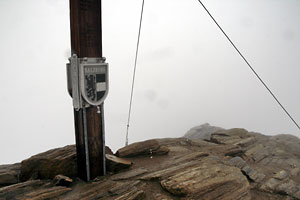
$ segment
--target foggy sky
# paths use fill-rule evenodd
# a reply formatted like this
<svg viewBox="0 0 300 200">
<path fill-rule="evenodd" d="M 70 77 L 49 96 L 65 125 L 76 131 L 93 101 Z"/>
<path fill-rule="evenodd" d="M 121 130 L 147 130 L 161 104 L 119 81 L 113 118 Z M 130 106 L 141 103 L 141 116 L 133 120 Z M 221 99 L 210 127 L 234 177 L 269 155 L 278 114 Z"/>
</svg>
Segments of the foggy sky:
<svg viewBox="0 0 300 200">
<path fill-rule="evenodd" d="M 299 136 L 300 132 L 289 119 L 231 46 L 200 5 L 197 0 L 145 0 L 144 18 L 141 37 L 129 139 L 130 143 L 151 138 L 172 137 L 180 137 L 191 128 L 206 122 L 225 128 L 239 127 L 269 135 L 284 133 Z M 0 48 L 0 101 L 1 105 L 0 120 L 0 164 L 18 162 L 35 154 L 53 148 L 75 143 L 72 102 L 67 92 L 65 66 L 70 53 L 69 0 L 0 0 L 0 23 L 1 27 Z M 299 124 L 300 122 L 300 94 L 298 88 L 300 84 L 300 36 L 300 1 L 296 0 L 209 0 L 202 1 L 266 83 Z M 141 4 L 141 0 L 103 0 L 103 53 L 110 66 L 110 91 L 105 103 L 106 144 L 115 151 L 124 145 L 131 83 Z"/>
</svg>

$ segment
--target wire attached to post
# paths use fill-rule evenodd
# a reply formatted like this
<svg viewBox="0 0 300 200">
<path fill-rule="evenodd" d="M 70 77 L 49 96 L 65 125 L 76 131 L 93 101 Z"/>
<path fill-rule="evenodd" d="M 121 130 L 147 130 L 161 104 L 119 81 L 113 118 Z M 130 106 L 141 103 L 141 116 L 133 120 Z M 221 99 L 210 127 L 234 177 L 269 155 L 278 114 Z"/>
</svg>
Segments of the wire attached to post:
<svg viewBox="0 0 300 200">
<path fill-rule="evenodd" d="M 202 0 L 197 0 L 202 6 L 204 9 L 208 14 L 224 35 L 233 47 L 241 57 L 251 70 L 254 74 L 259 80 L 262 84 L 268 91 L 270 94 L 278 104 L 288 116 L 291 120 L 296 126 L 300 131 L 300 127 L 299 125 L 294 119 L 284 106 L 282 104 L 271 90 L 262 79 L 250 64 L 248 61 L 240 51 L 229 37 L 218 23 L 212 15 L 201 1 Z"/>
<path fill-rule="evenodd" d="M 132 82 L 131 93 L 129 107 L 128 117 L 127 126 L 126 139 L 125 146 L 129 145 L 128 144 L 128 138 L 130 123 L 131 111 L 132 107 L 133 95 L 134 90 L 135 78 L 136 72 L 137 62 L 139 47 L 141 31 L 143 17 L 144 5 L 144 1 L 146 0 L 143 0 L 142 4 L 140 20 L 138 36 L 136 50 L 135 58 L 134 69 Z"/>
</svg>

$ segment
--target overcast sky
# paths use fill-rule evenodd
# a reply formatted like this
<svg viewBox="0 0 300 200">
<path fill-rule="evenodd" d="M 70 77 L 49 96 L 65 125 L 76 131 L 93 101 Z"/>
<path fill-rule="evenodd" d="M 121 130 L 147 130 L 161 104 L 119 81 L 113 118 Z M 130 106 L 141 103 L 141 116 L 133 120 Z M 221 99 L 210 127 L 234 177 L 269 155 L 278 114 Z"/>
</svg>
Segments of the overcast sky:
<svg viewBox="0 0 300 200">
<path fill-rule="evenodd" d="M 276 103 L 231 46 L 196 0 L 145 0 L 144 20 L 142 29 L 134 98 L 129 139 L 129 143 L 153 138 L 182 136 L 191 128 L 206 122 L 225 128 L 239 127 L 269 135 L 284 133 L 299 136 L 300 132 Z M 66 88 L 65 64 L 70 53 L 69 0 L 0 0 L 0 102 L 1 106 L 0 119 L 0 164 L 18 162 L 42 151 L 75 143 L 72 102 Z M 300 0 L 204 0 L 203 2 L 267 84 L 295 119 L 300 124 L 300 95 L 299 90 L 300 76 Z M 103 0 L 103 52 L 110 66 L 110 92 L 105 102 L 106 144 L 115 151 L 124 145 L 131 83 L 141 4 L 142 0 Z"/>
</svg>

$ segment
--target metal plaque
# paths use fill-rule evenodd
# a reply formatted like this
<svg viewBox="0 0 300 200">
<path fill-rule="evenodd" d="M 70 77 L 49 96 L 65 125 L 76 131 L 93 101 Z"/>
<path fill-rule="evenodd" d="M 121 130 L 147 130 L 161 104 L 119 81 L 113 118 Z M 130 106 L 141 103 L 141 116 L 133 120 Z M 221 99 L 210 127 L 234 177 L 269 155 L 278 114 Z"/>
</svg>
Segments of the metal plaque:
<svg viewBox="0 0 300 200">
<path fill-rule="evenodd" d="M 98 106 L 102 104 L 102 103 L 105 99 L 108 93 L 108 64 L 106 63 L 95 63 L 81 62 L 80 65 L 80 75 L 81 93 L 84 99 L 87 103 L 91 105 Z"/>
</svg>

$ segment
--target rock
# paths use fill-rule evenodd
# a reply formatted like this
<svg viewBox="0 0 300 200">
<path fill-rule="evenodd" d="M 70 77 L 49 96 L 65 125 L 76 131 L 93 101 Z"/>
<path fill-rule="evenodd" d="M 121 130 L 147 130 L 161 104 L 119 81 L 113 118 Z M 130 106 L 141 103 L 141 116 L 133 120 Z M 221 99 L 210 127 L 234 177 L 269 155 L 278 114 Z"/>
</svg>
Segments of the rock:
<svg viewBox="0 0 300 200">
<path fill-rule="evenodd" d="M 285 200 L 300 199 L 300 147 L 299 139 L 290 135 L 267 136 L 257 133 L 249 132 L 244 129 L 230 129 L 228 130 L 220 130 L 211 134 L 211 140 L 180 138 L 171 138 L 150 140 L 129 145 L 121 149 L 115 154 L 121 157 L 114 156 L 110 150 L 106 148 L 107 169 L 117 173 L 110 173 L 106 176 L 98 177 L 92 181 L 87 183 L 77 178 L 73 178 L 73 183 L 65 187 L 59 185 L 67 185 L 58 181 L 69 179 L 67 177 L 59 178 L 58 174 L 65 176 L 69 173 L 76 175 L 76 153 L 74 145 L 52 150 L 32 157 L 14 166 L 10 165 L 0 166 L 0 182 L 2 174 L 2 182 L 14 184 L 0 188 L 0 200 L 23 199 L 57 199 L 90 200 L 98 199 L 105 200 L 115 199 L 122 200 L 128 199 L 135 200 L 144 199 L 163 200 L 178 199 L 185 200 L 208 199 L 256 199 L 265 200 L 272 199 Z M 20 183 L 18 179 L 19 173 L 25 179 L 40 179 L 42 180 L 32 180 Z M 56 176 L 55 180 L 44 180 Z M 124 158 L 129 157 L 130 161 Z"/>
<path fill-rule="evenodd" d="M 300 168 L 293 168 L 290 173 L 292 177 L 293 176 L 298 176 L 300 173 Z"/>
<path fill-rule="evenodd" d="M 71 178 L 76 177 L 77 173 L 76 146 L 74 145 L 69 145 L 64 147 L 55 149 L 42 153 L 36 155 L 32 157 L 21 162 L 20 177 L 20 181 L 25 181 L 31 179 L 53 179 L 57 175 L 61 174 Z M 109 155 L 113 155 L 113 153 L 108 146 L 106 148 L 106 153 Z"/>
<path fill-rule="evenodd" d="M 260 162 L 266 158 L 268 158 L 272 153 L 272 152 L 274 149 L 268 146 L 265 146 L 261 144 L 258 144 L 251 148 L 247 151 L 246 150 L 245 155 L 252 158 L 252 160 L 253 160 L 258 163 L 259 162 Z"/>
<path fill-rule="evenodd" d="M 271 178 L 263 184 L 260 188 L 261 190 L 270 192 L 274 192 L 276 189 L 278 185 L 280 185 L 281 182 L 279 182 L 281 181 L 273 178 Z"/>
<path fill-rule="evenodd" d="M 174 199 L 169 197 L 169 196 L 159 193 L 155 193 L 155 195 L 154 193 L 152 199 L 155 200 L 172 200 Z"/>
<path fill-rule="evenodd" d="M 266 166 L 280 166 L 280 168 L 285 170 L 300 167 L 300 160 L 299 162 L 300 155 L 300 151 L 297 147 L 300 143 L 298 138 L 294 136 L 286 135 L 273 136 L 269 137 L 260 135 L 260 136 L 256 138 L 257 140 L 245 153 L 246 156 L 254 161 L 258 164 L 260 163 Z"/>
<path fill-rule="evenodd" d="M 223 165 L 214 163 L 216 164 L 210 165 L 204 164 L 196 167 L 188 168 L 184 169 L 183 171 L 179 171 L 175 174 L 161 181 L 161 186 L 166 190 L 172 194 L 179 197 L 186 197 L 190 199 L 224 199 L 252 199 L 249 192 L 250 186 L 245 176 L 236 168 Z"/>
<path fill-rule="evenodd" d="M 289 194 L 296 193 L 299 189 L 297 185 L 294 181 L 290 180 L 288 182 L 279 184 L 277 188 L 276 189 L 277 191 L 285 194 Z"/>
<path fill-rule="evenodd" d="M 218 144 L 239 144 L 237 143 L 242 141 L 240 140 L 250 137 L 247 130 L 243 129 L 234 128 L 236 129 L 232 129 L 226 130 L 218 131 L 212 134 L 211 137 L 210 141 L 215 143 Z M 247 141 L 246 143 L 251 143 Z"/>
<path fill-rule="evenodd" d="M 258 172 L 249 166 L 242 158 L 238 157 L 235 157 L 229 160 L 230 165 L 234 166 L 238 168 L 245 174 L 247 178 L 254 182 L 259 183 L 265 178 L 265 175 L 262 173 Z"/>
<path fill-rule="evenodd" d="M 286 194 L 291 196 L 297 199 L 300 199 L 300 186 L 293 181 L 294 180 L 289 180 L 288 182 L 280 184 L 275 190 L 277 192 L 282 194 Z"/>
<path fill-rule="evenodd" d="M 42 179 L 52 179 L 59 174 L 64 175 L 70 177 L 75 177 L 77 173 L 76 162 L 76 152 L 75 145 L 70 145 L 62 148 L 55 149 L 33 156 L 30 158 L 21 162 L 21 172 L 20 177 L 21 181 L 25 181 L 29 179 L 33 176 L 38 176 L 35 178 Z"/>
<path fill-rule="evenodd" d="M 143 175 L 143 176 L 138 179 L 150 181 L 156 180 L 160 180 L 169 176 L 177 172 L 179 172 L 185 169 L 194 167 L 195 166 L 199 165 L 202 160 L 206 158 L 207 161 L 207 156 L 209 156 L 209 154 L 202 152 L 196 152 L 181 156 L 175 156 L 173 160 L 170 165 L 171 166 L 166 166 L 161 169 L 162 170 L 157 170 L 151 173 Z M 209 160 L 214 160 L 212 155 Z"/>
<path fill-rule="evenodd" d="M 45 183 L 39 180 L 32 180 L 30 181 L 29 181 L 12 185 L 0 188 L 0 199 L 17 199 L 17 196 L 21 196 L 24 194 L 40 187 Z"/>
<path fill-rule="evenodd" d="M 226 149 L 224 152 L 225 157 L 226 156 L 230 156 L 233 157 L 240 156 L 244 155 L 245 151 L 241 148 L 236 146 L 233 146 L 233 148 Z"/>
<path fill-rule="evenodd" d="M 143 168 L 137 168 L 137 169 L 121 173 L 113 175 L 112 178 L 112 180 L 124 180 L 133 179 L 133 178 L 135 179 L 140 176 L 144 175 L 145 173 L 150 172 L 147 169 Z"/>
<path fill-rule="evenodd" d="M 143 183 L 140 182 L 142 181 L 127 181 L 125 182 L 121 182 L 112 188 L 108 191 L 112 197 L 113 196 L 114 196 L 126 193 L 127 191 L 136 186 Z"/>
<path fill-rule="evenodd" d="M 169 176 L 178 171 L 181 171 L 187 168 L 188 168 L 199 165 L 199 162 L 197 161 L 191 161 L 189 162 L 185 162 L 178 165 L 177 165 L 170 167 L 155 171 L 151 173 L 145 175 L 139 178 L 139 179 L 147 181 L 155 181 L 160 180 Z"/>
<path fill-rule="evenodd" d="M 251 180 L 257 183 L 260 183 L 265 177 L 265 175 L 264 174 L 257 171 L 250 167 L 250 166 L 247 165 L 243 167 L 242 170 L 243 173 L 246 174 L 247 177 Z"/>
<path fill-rule="evenodd" d="M 0 173 L 0 187 L 9 185 L 14 184 L 19 182 L 17 174 L 14 172 L 7 172 L 3 173 Z"/>
<path fill-rule="evenodd" d="M 237 167 L 240 169 L 241 169 L 247 165 L 247 163 L 240 157 L 235 157 L 229 160 L 230 165 Z"/>
<path fill-rule="evenodd" d="M 112 197 L 110 193 L 108 191 L 113 188 L 122 183 L 116 182 L 115 182 L 108 180 L 104 177 L 105 178 L 100 181 L 96 182 L 87 183 L 80 181 L 77 182 L 72 185 L 72 191 L 67 194 L 67 195 L 62 197 L 61 199 L 80 200 L 89 200 L 102 199 L 106 200 L 111 199 L 115 199 L 116 197 L 117 196 Z M 127 182 L 127 184 L 129 183 L 131 182 Z"/>
<path fill-rule="evenodd" d="M 286 152 L 290 152 L 289 153 L 294 155 L 300 158 L 300 150 L 299 145 L 300 147 L 300 139 L 297 137 L 293 135 L 284 134 L 280 134 L 280 135 L 273 136 L 269 139 L 272 140 L 273 140 L 280 144 L 281 148 Z"/>
<path fill-rule="evenodd" d="M 121 170 L 129 168 L 132 164 L 132 162 L 123 158 L 119 158 L 113 155 L 106 154 L 106 163 L 107 171 L 113 172 L 117 172 Z"/>
<path fill-rule="evenodd" d="M 196 152 L 192 153 L 188 154 L 189 155 L 175 157 L 174 164 L 187 162 L 189 161 L 198 160 L 204 157 L 210 156 L 209 155 L 209 154 L 205 152 Z"/>
<path fill-rule="evenodd" d="M 241 139 L 237 136 L 235 136 L 231 137 L 223 133 L 222 133 L 216 132 L 218 133 L 213 133 L 211 137 L 211 140 L 210 141 L 215 143 L 218 144 L 229 144 L 234 143 L 239 141 Z"/>
<path fill-rule="evenodd" d="M 105 154 L 112 155 L 114 155 L 113 151 L 107 146 L 105 148 Z"/>
<path fill-rule="evenodd" d="M 116 200 L 143 200 L 145 196 L 145 194 L 143 190 L 138 190 L 138 189 L 134 187 L 135 188 L 132 188 L 125 194 L 115 199 Z"/>
<path fill-rule="evenodd" d="M 284 170 L 281 171 L 275 174 L 274 178 L 280 180 L 281 180 L 285 179 L 288 175 L 286 171 Z"/>
<path fill-rule="evenodd" d="M 183 137 L 190 139 L 197 139 L 210 140 L 211 134 L 218 131 L 222 130 L 226 130 L 220 127 L 212 126 L 208 123 L 206 123 L 199 126 L 194 127 L 187 132 Z"/>
<path fill-rule="evenodd" d="M 242 128 L 234 128 L 226 130 L 222 131 L 218 131 L 221 132 L 230 136 L 230 137 L 234 137 L 236 136 L 242 139 L 244 139 L 250 137 L 251 137 L 251 136 L 247 130 Z"/>
<path fill-rule="evenodd" d="M 19 163 L 15 164 L 9 165 L 0 165 L 0 187 L 6 186 L 8 185 L 15 184 L 19 182 L 20 170 L 21 164 Z"/>
<path fill-rule="evenodd" d="M 56 177 L 55 175 L 54 181 L 56 186 L 65 186 L 67 187 L 71 185 L 73 181 L 69 177 L 61 175 L 57 175 Z"/>
<path fill-rule="evenodd" d="M 253 146 L 245 152 L 245 155 L 249 157 L 255 157 L 253 156 L 257 154 L 264 149 L 264 145 L 260 144 L 258 144 Z"/>
<path fill-rule="evenodd" d="M 234 145 L 244 147 L 246 147 L 255 143 L 257 140 L 255 137 L 248 137 L 250 138 L 243 139 L 235 143 Z"/>
<path fill-rule="evenodd" d="M 120 196 L 114 199 L 119 200 L 140 200 L 144 199 L 145 194 L 143 190 L 140 189 L 139 188 L 143 187 L 144 187 L 145 184 L 140 181 L 136 181 L 132 182 L 133 181 L 128 181 L 126 182 L 122 182 L 118 184 L 114 187 L 107 192 L 109 192 L 111 196 L 115 196 L 119 195 Z M 140 187 L 138 188 L 137 186 L 139 186 Z"/>
<path fill-rule="evenodd" d="M 163 146 L 161 146 L 157 140 L 147 140 L 147 141 L 136 143 L 131 144 L 118 150 L 115 154 L 119 157 L 128 157 L 143 156 L 147 155 L 151 156 L 156 155 L 163 155 L 168 154 L 169 150 L 167 147 Z"/>
<path fill-rule="evenodd" d="M 17 199 L 22 199 L 26 200 L 28 199 L 33 200 L 50 199 L 54 199 L 72 190 L 69 188 L 59 186 L 55 186 L 57 187 L 45 188 L 39 189 L 25 194 L 20 198 Z"/>
</svg>

